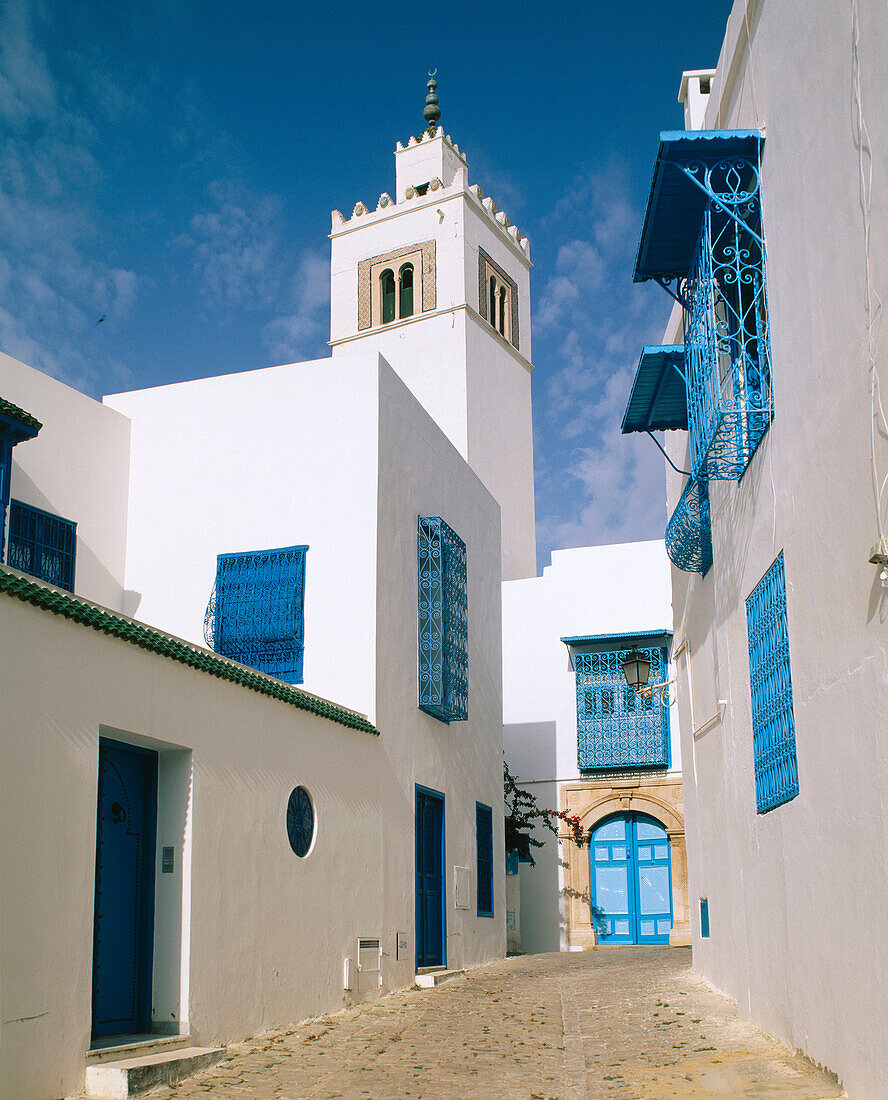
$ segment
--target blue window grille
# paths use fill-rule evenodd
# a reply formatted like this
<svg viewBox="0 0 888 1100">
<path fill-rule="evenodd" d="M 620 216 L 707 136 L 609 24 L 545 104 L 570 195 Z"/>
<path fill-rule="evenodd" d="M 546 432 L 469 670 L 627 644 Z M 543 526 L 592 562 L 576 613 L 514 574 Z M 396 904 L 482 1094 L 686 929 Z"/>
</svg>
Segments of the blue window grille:
<svg viewBox="0 0 888 1100">
<path fill-rule="evenodd" d="M 696 477 L 739 480 L 769 426 L 772 416 L 771 374 L 758 164 L 751 158 L 735 156 L 707 165 L 690 165 L 685 170 L 696 174 L 709 197 L 704 210 L 702 228 L 685 286 L 685 348 L 692 469 Z"/>
<path fill-rule="evenodd" d="M 466 545 L 441 518 L 419 516 L 418 521 L 418 672 L 420 709 L 444 722 L 467 720 L 468 690 L 468 627 Z"/>
<path fill-rule="evenodd" d="M 605 770 L 669 766 L 669 728 L 668 707 L 655 699 L 643 697 L 627 685 L 622 669 L 622 661 L 629 649 L 623 648 L 601 652 L 575 653 L 574 660 L 576 676 L 578 767 L 582 770 Z M 650 663 L 650 683 L 665 681 L 666 653 L 662 647 L 639 648 Z"/>
<path fill-rule="evenodd" d="M 665 539 L 667 554 L 677 568 L 690 572 L 697 572 L 705 576 L 713 562 L 708 483 L 704 480 L 692 478 L 687 483 L 676 508 L 667 525 Z"/>
<path fill-rule="evenodd" d="M 784 561 L 782 551 L 746 601 L 750 671 L 756 799 L 758 812 L 763 813 L 796 797 L 799 791 L 788 636 Z"/>
<path fill-rule="evenodd" d="M 493 889 L 493 831 L 492 808 L 476 802 L 476 841 L 477 863 L 477 916 L 490 917 L 494 916 Z"/>
<path fill-rule="evenodd" d="M 220 654 L 291 684 L 300 684 L 303 678 L 305 563 L 307 545 L 251 552 L 219 554 L 217 560 L 216 582 L 205 619 L 205 636 L 208 645 Z"/>
<path fill-rule="evenodd" d="M 68 591 L 74 592 L 76 545 L 76 523 L 12 499 L 9 511 L 9 533 L 6 557 L 7 565 L 23 571 Z"/>
</svg>

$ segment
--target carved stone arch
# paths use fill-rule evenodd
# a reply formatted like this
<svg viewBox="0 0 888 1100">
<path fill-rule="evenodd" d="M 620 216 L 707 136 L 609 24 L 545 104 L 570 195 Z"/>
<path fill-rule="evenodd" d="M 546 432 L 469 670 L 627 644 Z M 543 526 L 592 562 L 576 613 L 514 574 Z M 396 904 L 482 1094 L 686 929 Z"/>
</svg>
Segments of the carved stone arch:
<svg viewBox="0 0 888 1100">
<path fill-rule="evenodd" d="M 684 820 L 670 805 L 646 792 L 642 794 L 627 791 L 620 794 L 610 794 L 586 807 L 580 816 L 584 830 L 590 832 L 605 818 L 614 814 L 631 812 L 644 813 L 660 821 L 669 835 L 684 834 Z"/>
</svg>

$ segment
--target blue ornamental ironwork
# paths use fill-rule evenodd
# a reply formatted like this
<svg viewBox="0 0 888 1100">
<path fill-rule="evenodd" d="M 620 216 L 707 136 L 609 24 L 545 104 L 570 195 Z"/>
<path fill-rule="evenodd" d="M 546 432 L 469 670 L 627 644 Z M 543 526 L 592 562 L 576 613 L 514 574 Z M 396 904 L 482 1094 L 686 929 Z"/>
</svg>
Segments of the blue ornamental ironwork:
<svg viewBox="0 0 888 1100">
<path fill-rule="evenodd" d="M 684 308 L 684 330 L 689 432 L 693 475 L 697 478 L 739 480 L 769 426 L 773 414 L 764 252 L 761 224 L 760 171 L 752 158 L 735 156 L 713 162 L 685 163 L 680 169 L 708 195 L 693 260 L 680 295 Z"/>
<path fill-rule="evenodd" d="M 12 499 L 9 510 L 9 531 L 6 561 L 8 565 L 70 592 L 74 591 L 76 551 L 76 523 Z"/>
<path fill-rule="evenodd" d="M 697 572 L 705 576 L 712 564 L 713 560 L 708 483 L 704 480 L 691 478 L 687 483 L 674 512 L 667 525 L 665 539 L 667 554 L 677 568 L 690 572 Z"/>
<path fill-rule="evenodd" d="M 669 766 L 669 730 L 668 705 L 649 696 L 645 698 L 627 685 L 621 664 L 629 649 L 622 648 L 607 651 L 575 654 L 574 663 L 576 675 L 578 768 L 582 770 L 639 768 Z M 650 662 L 650 681 L 661 684 L 666 678 L 666 651 L 661 647 L 641 648 L 641 652 Z"/>
<path fill-rule="evenodd" d="M 297 786 L 291 793 L 289 797 L 286 815 L 286 824 L 288 839 L 292 850 L 298 857 L 303 858 L 308 854 L 314 838 L 315 824 L 315 815 L 311 798 L 307 790 L 301 786 Z"/>
<path fill-rule="evenodd" d="M 420 708 L 443 722 L 466 721 L 468 705 L 468 626 L 466 545 L 441 518 L 419 516 L 418 521 L 418 670 Z"/>
<path fill-rule="evenodd" d="M 205 639 L 216 652 L 291 684 L 300 684 L 303 678 L 305 559 L 307 545 L 259 551 L 218 555 L 216 581 L 205 616 Z"/>
<path fill-rule="evenodd" d="M 746 601 L 753 733 L 753 744 L 757 811 L 763 813 L 796 797 L 799 793 L 787 619 L 784 562 L 782 551 Z"/>
</svg>

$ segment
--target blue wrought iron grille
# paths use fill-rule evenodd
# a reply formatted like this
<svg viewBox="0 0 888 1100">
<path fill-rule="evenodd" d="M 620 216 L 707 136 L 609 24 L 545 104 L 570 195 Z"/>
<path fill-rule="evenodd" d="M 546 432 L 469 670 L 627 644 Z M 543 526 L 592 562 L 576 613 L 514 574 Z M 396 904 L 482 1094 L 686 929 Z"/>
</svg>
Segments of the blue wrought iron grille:
<svg viewBox="0 0 888 1100">
<path fill-rule="evenodd" d="M 300 684 L 303 678 L 305 558 L 307 545 L 261 551 L 218 555 L 216 580 L 205 620 L 205 638 L 216 652 L 291 684 Z"/>
<path fill-rule="evenodd" d="M 419 516 L 418 521 L 418 669 L 420 709 L 445 722 L 466 720 L 468 701 L 468 628 L 466 550 L 464 543 L 441 518 Z"/>
<path fill-rule="evenodd" d="M 712 564 L 713 558 L 710 518 L 708 483 L 704 480 L 691 478 L 686 485 L 676 508 L 667 525 L 665 536 L 666 549 L 670 559 L 677 568 L 691 572 L 697 572 L 705 576 Z"/>
<path fill-rule="evenodd" d="M 763 813 L 794 798 L 799 792 L 787 622 L 784 562 L 782 551 L 746 601 L 752 711 L 754 759 L 757 811 Z"/>
<path fill-rule="evenodd" d="M 772 417 L 771 372 L 766 298 L 764 245 L 761 233 L 760 178 L 758 164 L 752 158 L 735 156 L 712 163 L 692 163 L 681 168 L 709 195 L 692 264 L 683 288 L 689 434 L 693 475 L 699 478 L 739 480 L 767 429 Z"/>
<path fill-rule="evenodd" d="M 12 499 L 9 511 L 9 533 L 6 557 L 7 565 L 23 571 L 68 591 L 74 592 L 76 545 L 76 523 Z"/>
<path fill-rule="evenodd" d="M 476 802 L 476 841 L 477 863 L 477 911 L 479 916 L 493 917 L 494 913 L 493 900 L 493 835 L 492 808 Z"/>
<path fill-rule="evenodd" d="M 668 707 L 653 698 L 644 698 L 627 685 L 622 669 L 622 661 L 629 649 L 577 654 L 573 657 L 576 675 L 578 766 L 581 770 L 669 766 L 669 730 Z M 639 648 L 650 663 L 650 682 L 659 683 L 665 681 L 666 653 L 662 647 Z"/>
</svg>

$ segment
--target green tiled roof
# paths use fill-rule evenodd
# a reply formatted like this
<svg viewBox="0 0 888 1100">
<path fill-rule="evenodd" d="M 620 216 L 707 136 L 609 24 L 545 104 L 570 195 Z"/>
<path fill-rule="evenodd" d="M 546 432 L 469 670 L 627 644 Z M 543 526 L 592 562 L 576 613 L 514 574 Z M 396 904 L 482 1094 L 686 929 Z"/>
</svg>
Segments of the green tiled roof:
<svg viewBox="0 0 888 1100">
<path fill-rule="evenodd" d="M 212 675 L 232 682 L 355 730 L 377 735 L 379 731 L 364 716 L 314 696 L 257 671 L 250 669 L 177 638 L 104 609 L 99 606 L 27 579 L 12 571 L 0 568 L 0 592 L 58 615 Z"/>
<path fill-rule="evenodd" d="M 39 432 L 43 426 L 36 418 L 11 402 L 0 397 L 0 413 L 18 421 Z"/>
</svg>

